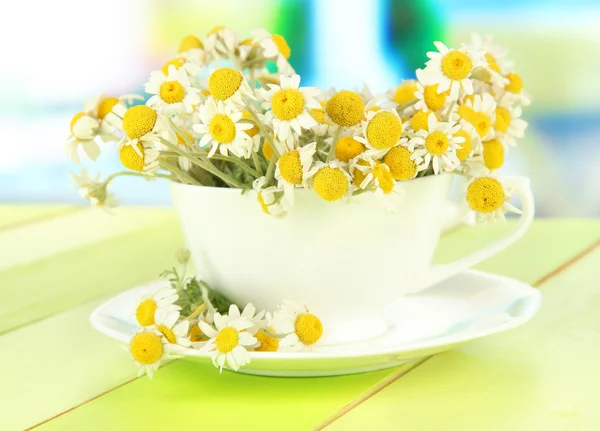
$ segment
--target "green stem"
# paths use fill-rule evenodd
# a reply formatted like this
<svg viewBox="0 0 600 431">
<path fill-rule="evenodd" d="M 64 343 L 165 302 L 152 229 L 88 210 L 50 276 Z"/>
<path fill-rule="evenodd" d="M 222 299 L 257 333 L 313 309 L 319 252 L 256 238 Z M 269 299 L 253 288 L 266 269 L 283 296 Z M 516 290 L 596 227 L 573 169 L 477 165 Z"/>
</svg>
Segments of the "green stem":
<svg viewBox="0 0 600 431">
<path fill-rule="evenodd" d="M 280 157 L 280 153 L 275 145 L 273 140 L 270 135 L 265 129 L 263 124 L 260 121 L 253 110 L 249 106 L 247 102 L 244 102 L 248 112 L 259 128 L 261 135 L 268 141 L 272 148 L 274 153 L 278 157 Z"/>
<path fill-rule="evenodd" d="M 200 183 L 186 172 L 181 169 L 173 164 L 170 163 L 165 160 L 159 161 L 161 168 L 162 168 L 171 172 L 175 175 L 179 177 L 189 184 L 196 185 L 202 185 Z"/>
<path fill-rule="evenodd" d="M 260 164 L 259 158 L 257 153 L 253 151 L 252 153 L 252 157 L 255 168 L 257 173 L 258 173 L 258 177 L 262 176 L 263 174 L 262 168 Z"/>
<path fill-rule="evenodd" d="M 413 100 L 404 104 L 398 106 L 396 109 L 399 114 L 403 112 L 406 109 L 414 105 L 418 102 L 418 99 L 414 99 L 416 100 Z"/>
<path fill-rule="evenodd" d="M 275 163 L 276 157 L 277 156 L 273 155 L 269 163 L 268 168 L 266 174 L 266 183 L 267 187 L 270 184 L 274 177 L 275 169 Z"/>
<path fill-rule="evenodd" d="M 335 132 L 329 151 L 326 159 L 326 163 L 330 161 L 333 156 L 337 142 L 341 133 L 341 128 L 339 125 Z"/>
<path fill-rule="evenodd" d="M 444 121 L 449 121 L 451 113 L 452 113 L 452 108 L 453 110 L 455 103 L 456 105 L 456 101 L 452 101 L 452 102 L 449 106 L 447 111 L 445 115 Z"/>
<path fill-rule="evenodd" d="M 104 182 L 104 185 L 107 186 L 111 181 L 120 176 L 130 176 L 143 177 L 147 178 L 150 176 L 134 171 L 122 171 L 111 174 L 107 177 Z M 155 177 L 167 179 L 171 179 L 173 178 L 169 175 L 161 174 L 157 173 L 153 176 Z"/>
</svg>

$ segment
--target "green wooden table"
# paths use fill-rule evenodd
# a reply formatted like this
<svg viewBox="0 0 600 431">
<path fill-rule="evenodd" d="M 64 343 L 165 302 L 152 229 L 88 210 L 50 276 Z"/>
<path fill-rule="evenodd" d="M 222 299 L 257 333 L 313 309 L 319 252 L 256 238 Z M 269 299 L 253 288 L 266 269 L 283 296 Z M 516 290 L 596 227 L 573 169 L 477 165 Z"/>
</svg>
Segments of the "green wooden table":
<svg viewBox="0 0 600 431">
<path fill-rule="evenodd" d="M 421 362 L 379 372 L 339 377 L 294 379 L 257 377 L 224 372 L 221 376 L 212 366 L 177 360 L 160 369 L 153 381 L 135 377 L 137 371 L 129 357 L 115 342 L 92 330 L 87 315 L 105 299 L 135 285 L 156 279 L 161 270 L 174 264 L 173 252 L 184 243 L 173 211 L 165 208 L 131 207 L 116 209 L 116 217 L 84 206 L 0 206 L 0 430 L 145 430 L 241 429 L 246 430 L 477 430 L 600 430 L 600 372 L 600 313 L 600 220 L 537 220 L 525 237 L 517 244 L 481 265 L 480 269 L 518 278 L 543 289 L 544 302 L 540 313 L 525 327 L 466 344 L 460 349 L 430 357 Z M 471 250 L 500 234 L 506 227 L 460 229 L 444 236 L 435 260 L 443 261 Z"/>
</svg>

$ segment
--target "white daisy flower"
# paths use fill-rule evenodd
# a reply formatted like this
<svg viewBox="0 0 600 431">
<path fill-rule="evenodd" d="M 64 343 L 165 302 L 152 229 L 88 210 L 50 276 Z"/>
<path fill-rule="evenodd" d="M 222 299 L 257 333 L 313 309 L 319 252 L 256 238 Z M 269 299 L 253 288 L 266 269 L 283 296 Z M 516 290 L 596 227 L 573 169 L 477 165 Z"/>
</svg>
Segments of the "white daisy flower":
<svg viewBox="0 0 600 431">
<path fill-rule="evenodd" d="M 210 56 L 206 61 L 213 61 L 218 58 L 221 57 L 227 58 L 230 53 L 234 53 L 239 41 L 239 36 L 236 31 L 224 26 L 215 26 L 208 34 L 205 41 L 204 48 L 207 54 Z"/>
<path fill-rule="evenodd" d="M 439 52 L 428 52 L 427 55 L 430 59 L 426 64 L 426 68 L 424 71 L 425 80 L 428 85 L 438 84 L 437 91 L 441 93 L 450 90 L 450 100 L 456 100 L 459 96 L 461 89 L 467 94 L 473 94 L 473 88 L 470 76 L 473 69 L 481 64 L 481 53 L 477 52 L 470 52 L 464 47 L 457 49 L 450 49 L 441 42 L 438 41 L 433 43 Z"/>
<path fill-rule="evenodd" d="M 371 166 L 366 176 L 360 185 L 361 190 L 371 186 L 375 186 L 375 195 L 382 199 L 386 213 L 391 214 L 395 213 L 402 202 L 405 194 L 405 191 L 400 187 L 399 183 L 395 181 L 389 167 L 385 163 L 381 163 Z M 361 165 L 355 165 L 355 168 Z"/>
<path fill-rule="evenodd" d="M 275 312 L 273 318 L 273 327 L 277 334 L 286 336 L 278 342 L 281 350 L 301 351 L 306 350 L 312 350 L 321 338 L 323 334 L 323 326 L 321 320 L 315 315 L 310 312 L 306 305 L 296 301 L 284 300 Z"/>
<path fill-rule="evenodd" d="M 447 167 L 454 168 L 458 166 L 459 162 L 455 151 L 460 148 L 460 144 L 466 139 L 454 135 L 461 127 L 457 124 L 438 121 L 432 112 L 428 118 L 428 130 L 419 130 L 416 134 L 409 142 L 409 150 L 414 152 L 412 158 L 423 158 L 418 167 L 419 171 L 426 170 L 431 164 L 436 175 L 443 169 Z"/>
<path fill-rule="evenodd" d="M 118 202 L 114 194 L 110 192 L 108 192 L 106 183 L 104 181 L 100 181 L 100 174 L 98 173 L 95 177 L 91 177 L 87 170 L 83 168 L 79 176 L 72 173 L 70 174 L 71 178 L 79 188 L 79 194 L 93 205 L 99 207 L 108 208 L 117 207 Z"/>
<path fill-rule="evenodd" d="M 414 94 L 418 102 L 414 106 L 414 110 L 429 111 L 441 111 L 446 105 L 448 93 L 447 91 L 443 92 L 438 92 L 439 84 L 426 85 L 426 78 L 422 69 L 416 69 L 416 75 L 418 79 L 417 84 L 417 90 Z"/>
<path fill-rule="evenodd" d="M 204 334 L 210 337 L 207 344 L 201 349 L 212 353 L 211 357 L 214 365 L 222 370 L 225 365 L 236 371 L 242 366 L 248 364 L 251 358 L 247 349 L 254 347 L 257 343 L 257 339 L 247 330 L 254 325 L 250 320 L 242 318 L 232 318 L 226 315 L 217 314 L 214 315 L 214 322 L 216 329 L 201 320 L 198 324 Z"/>
<path fill-rule="evenodd" d="M 495 121 L 493 126 L 495 131 L 495 137 L 510 146 L 516 146 L 516 139 L 524 137 L 524 132 L 528 125 L 528 123 L 520 118 L 522 114 L 522 109 L 520 105 L 512 108 L 507 104 L 503 104 L 502 100 L 495 109 Z"/>
<path fill-rule="evenodd" d="M 266 124 L 271 124 L 277 137 L 282 141 L 286 141 L 292 139 L 292 130 L 301 135 L 303 129 L 309 129 L 318 124 L 308 111 L 312 108 L 322 109 L 321 105 L 315 98 L 319 91 L 316 87 L 306 87 L 300 88 L 300 76 L 296 74 L 290 77 L 283 75 L 280 76 L 280 85 L 271 84 L 267 84 L 270 90 L 260 92 L 265 100 L 263 107 L 268 110 L 263 117 Z"/>
<path fill-rule="evenodd" d="M 123 130 L 125 134 L 117 147 L 118 151 L 125 146 L 131 146 L 141 158 L 142 157 L 141 144 L 153 144 L 160 145 L 161 138 L 173 143 L 176 139 L 173 131 L 166 118 L 158 113 L 155 109 L 146 105 L 138 105 L 128 108 L 123 117 Z"/>
<path fill-rule="evenodd" d="M 266 311 L 262 310 L 256 314 L 256 309 L 252 303 L 248 303 L 244 309 L 241 313 L 239 309 L 236 304 L 231 304 L 228 312 L 228 316 L 233 319 L 238 319 L 240 318 L 245 319 L 251 322 L 253 326 L 248 328 L 247 331 L 254 335 L 257 331 L 266 327 L 268 323 L 265 317 Z"/>
<path fill-rule="evenodd" d="M 128 349 L 131 355 L 139 369 L 138 377 L 146 373 L 151 380 L 154 373 L 159 367 L 162 361 L 173 358 L 179 357 L 177 345 L 170 344 L 166 338 L 154 327 L 147 327 L 135 334 L 130 340 Z"/>
<path fill-rule="evenodd" d="M 180 314 L 179 310 L 170 310 L 162 309 L 157 311 L 155 321 L 156 328 L 167 340 L 171 344 L 175 344 L 184 347 L 191 347 L 191 342 L 188 337 L 189 327 L 189 320 L 184 320 L 178 323 L 176 322 L 180 319 Z"/>
<path fill-rule="evenodd" d="M 155 145 L 162 145 L 151 142 L 144 142 L 140 141 L 135 145 L 125 145 L 120 148 L 119 153 L 119 158 L 123 166 L 131 170 L 137 171 L 149 176 L 154 176 L 159 168 L 159 163 L 158 158 L 160 154 L 160 150 Z"/>
<path fill-rule="evenodd" d="M 474 155 L 478 155 L 481 154 L 482 148 L 482 143 L 480 137 L 475 128 L 472 124 L 463 119 L 460 119 L 460 129 L 453 135 L 464 138 L 463 142 L 459 144 L 460 148 L 455 151 L 459 162 L 464 162 Z"/>
<path fill-rule="evenodd" d="M 150 81 L 145 84 L 145 91 L 153 96 L 147 101 L 147 105 L 155 109 L 160 113 L 168 117 L 184 112 L 191 113 L 196 105 L 200 103 L 199 89 L 192 86 L 187 74 L 183 68 L 177 69 L 171 64 L 168 69 L 168 75 L 157 71 L 151 74 Z"/>
<path fill-rule="evenodd" d="M 481 36 L 480 34 L 472 33 L 471 42 L 465 45 L 470 52 L 482 52 L 485 66 L 494 73 L 502 78 L 502 74 L 509 70 L 514 66 L 513 62 L 506 58 L 508 51 L 506 48 L 494 43 L 492 36 L 488 35 Z"/>
<path fill-rule="evenodd" d="M 204 48 L 204 44 L 196 37 L 192 35 L 188 35 L 182 39 L 179 45 L 178 50 L 178 54 L 184 59 L 195 65 L 200 66 L 204 62 L 206 55 Z"/>
<path fill-rule="evenodd" d="M 256 194 L 258 203 L 259 203 L 264 213 L 271 215 L 277 218 L 281 218 L 286 215 L 281 202 L 284 191 L 274 186 L 264 187 L 267 178 L 263 176 L 253 181 L 253 189 Z"/>
<path fill-rule="evenodd" d="M 312 165 L 314 155 L 316 151 L 316 143 L 314 142 L 303 146 L 289 149 L 281 154 L 277 162 L 275 177 L 278 181 L 278 188 L 283 189 L 284 193 L 283 203 L 286 210 L 294 206 L 294 189 L 297 187 L 307 187 L 307 175 Z"/>
<path fill-rule="evenodd" d="M 98 120 L 100 124 L 98 135 L 104 142 L 116 140 L 115 129 L 123 131 L 122 119 L 127 109 L 127 104 L 132 104 L 134 100 L 144 100 L 144 97 L 137 95 L 126 95 L 119 97 L 112 97 L 105 94 L 101 94 L 93 98 L 87 100 L 84 105 L 84 111 Z"/>
<path fill-rule="evenodd" d="M 341 162 L 333 160 L 327 163 L 321 162 L 316 162 L 306 176 L 309 180 L 309 186 L 316 192 L 318 196 L 327 201 L 331 202 L 350 197 L 354 189 L 352 183 L 352 178 L 346 170 L 346 167 Z"/>
<path fill-rule="evenodd" d="M 243 74 L 239 71 L 235 69 L 225 67 L 212 71 L 209 77 L 207 84 L 211 96 L 216 100 L 241 106 L 245 105 L 245 98 L 255 99 L 253 92 Z"/>
<path fill-rule="evenodd" d="M 160 71 L 153 71 L 150 76 L 150 81 L 157 80 L 161 77 L 159 76 L 154 76 L 161 74 L 165 76 L 169 76 L 169 68 L 174 67 L 177 71 L 182 71 L 186 73 L 191 83 L 194 84 L 197 82 L 196 78 L 202 69 L 201 62 L 193 58 L 188 58 L 181 55 L 169 61 L 164 64 Z"/>
<path fill-rule="evenodd" d="M 251 154 L 253 146 L 253 142 L 251 138 L 245 131 L 252 128 L 253 124 L 239 122 L 243 115 L 243 113 L 232 105 L 217 101 L 210 96 L 205 103 L 200 106 L 199 113 L 201 123 L 193 125 L 193 130 L 201 136 L 199 145 L 203 147 L 211 145 L 208 157 L 212 157 L 218 149 L 221 154 L 227 156 L 230 152 L 239 157 L 248 158 Z"/>
<path fill-rule="evenodd" d="M 161 317 L 166 316 L 173 312 L 179 312 L 182 308 L 175 304 L 178 298 L 176 290 L 170 284 L 159 287 L 152 292 L 143 296 L 140 300 L 135 312 L 136 320 L 140 326 L 146 327 L 155 325 L 157 317 Z"/>
<path fill-rule="evenodd" d="M 91 116 L 81 112 L 72 117 L 70 128 L 70 134 L 67 139 L 66 152 L 70 159 L 76 163 L 80 163 L 79 152 L 80 146 L 91 160 L 96 160 L 100 153 L 100 148 L 94 139 L 97 135 L 99 130 L 100 122 Z"/>
<path fill-rule="evenodd" d="M 482 141 L 483 140 L 492 139 L 494 136 L 494 132 L 493 125 L 496 119 L 496 110 L 497 104 L 493 96 L 487 92 L 482 95 L 476 94 L 473 98 L 468 100 L 467 103 L 459 107 L 457 111 L 460 117 L 473 125 L 477 131 Z"/>
<path fill-rule="evenodd" d="M 492 175 L 482 176 L 473 177 L 466 186 L 466 199 L 472 211 L 476 213 L 478 219 L 485 224 L 496 222 L 497 220 L 505 221 L 505 213 L 509 211 L 517 214 L 521 214 L 520 210 L 509 203 L 511 196 L 511 190 L 504 185 L 502 180 Z"/>
<path fill-rule="evenodd" d="M 278 73 L 288 76 L 295 74 L 295 72 L 288 60 L 291 54 L 291 50 L 284 37 L 277 34 L 271 34 L 263 29 L 257 29 L 250 33 L 254 35 L 254 41 L 259 44 L 263 51 L 263 56 L 267 59 L 275 60 L 278 69 Z"/>
<path fill-rule="evenodd" d="M 373 154 L 382 155 L 391 148 L 399 144 L 403 129 L 403 125 L 396 109 L 388 110 L 381 109 L 376 111 L 371 110 L 367 112 L 366 120 L 362 122 L 362 136 L 354 136 L 356 140 L 364 144 Z"/>
</svg>

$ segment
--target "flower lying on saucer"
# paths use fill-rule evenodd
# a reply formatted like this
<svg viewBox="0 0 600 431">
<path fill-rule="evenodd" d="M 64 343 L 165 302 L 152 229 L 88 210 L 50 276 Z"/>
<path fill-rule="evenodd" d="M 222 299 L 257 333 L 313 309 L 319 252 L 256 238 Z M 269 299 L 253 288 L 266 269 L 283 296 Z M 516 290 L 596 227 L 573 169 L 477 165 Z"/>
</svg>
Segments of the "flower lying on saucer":
<svg viewBox="0 0 600 431">
<path fill-rule="evenodd" d="M 298 351 L 307 350 L 312 350 L 315 345 L 321 338 L 323 334 L 323 326 L 321 320 L 315 315 L 310 312 L 307 306 L 299 302 L 284 300 L 274 315 L 273 324 L 274 328 L 278 334 L 285 334 L 285 336 L 280 342 L 280 347 L 284 350 Z"/>
<path fill-rule="evenodd" d="M 154 373 L 159 367 L 162 361 L 172 358 L 179 357 L 176 353 L 176 345 L 171 345 L 167 339 L 156 328 L 144 328 L 133 336 L 129 343 L 129 351 L 139 369 L 138 375 L 147 374 L 151 380 Z"/>
</svg>

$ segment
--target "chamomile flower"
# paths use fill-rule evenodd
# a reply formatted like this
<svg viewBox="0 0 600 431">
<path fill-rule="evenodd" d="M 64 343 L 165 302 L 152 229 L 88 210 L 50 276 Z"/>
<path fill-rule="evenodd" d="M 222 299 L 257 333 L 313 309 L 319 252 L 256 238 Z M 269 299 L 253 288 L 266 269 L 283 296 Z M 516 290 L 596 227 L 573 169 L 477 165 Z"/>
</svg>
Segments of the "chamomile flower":
<svg viewBox="0 0 600 431">
<path fill-rule="evenodd" d="M 353 127 L 358 125 L 363 120 L 365 108 L 364 102 L 360 95 L 354 92 L 346 90 L 342 90 L 342 91 L 335 93 L 327 102 L 325 109 L 326 114 L 331 121 L 337 125 L 344 127 Z"/>
<path fill-rule="evenodd" d="M 416 80 L 411 79 L 402 81 L 401 84 L 389 91 L 389 96 L 393 101 L 399 105 L 404 105 L 413 101 L 417 99 L 415 94 L 418 90 L 418 84 Z"/>
<path fill-rule="evenodd" d="M 139 369 L 138 377 L 146 373 L 151 380 L 154 373 L 159 367 L 162 361 L 168 359 L 177 357 L 177 347 L 169 343 L 167 339 L 154 327 L 144 328 L 133 336 L 130 341 L 128 349 L 131 355 Z"/>
<path fill-rule="evenodd" d="M 264 187 L 266 183 L 266 177 L 263 176 L 253 181 L 253 189 L 256 194 L 257 200 L 261 208 L 264 213 L 279 218 L 285 216 L 285 212 L 282 205 L 283 192 L 284 191 L 274 186 Z"/>
<path fill-rule="evenodd" d="M 241 123 L 240 120 L 243 116 L 243 113 L 230 104 L 226 104 L 221 101 L 216 101 L 211 96 L 204 104 L 200 106 L 199 115 L 201 123 L 193 125 L 193 130 L 201 136 L 200 143 L 201 147 L 212 145 L 208 157 L 212 157 L 218 149 L 221 155 L 227 156 L 230 152 L 239 157 L 248 158 L 251 153 L 253 145 L 253 141 L 245 131 L 250 129 L 254 126 L 249 123 Z"/>
<path fill-rule="evenodd" d="M 210 55 L 210 60 L 218 59 L 219 57 L 223 57 L 227 58 L 230 53 L 234 53 L 239 40 L 238 34 L 233 30 L 224 26 L 216 26 L 210 30 L 206 38 L 204 46 L 205 51 Z"/>
<path fill-rule="evenodd" d="M 493 125 L 496 137 L 504 142 L 509 146 L 516 146 L 516 138 L 522 138 L 528 125 L 525 121 L 520 118 L 522 111 L 521 106 L 516 106 L 512 108 L 507 104 L 502 103 L 507 99 L 502 99 L 496 108 L 495 113 L 495 121 Z"/>
<path fill-rule="evenodd" d="M 153 96 L 148 100 L 147 105 L 155 109 L 160 113 L 169 117 L 183 112 L 192 113 L 194 106 L 200 103 L 199 89 L 192 86 L 187 74 L 182 68 L 177 69 L 172 64 L 168 69 L 168 75 L 165 76 L 162 72 L 152 74 L 150 81 L 145 84 L 145 91 Z"/>
<path fill-rule="evenodd" d="M 231 68 L 224 67 L 213 71 L 208 78 L 208 88 L 212 97 L 217 101 L 232 103 L 238 105 L 244 105 L 244 97 L 253 99 L 255 98 L 251 89 L 246 79 L 241 72 Z"/>
<path fill-rule="evenodd" d="M 138 142 L 135 146 L 131 145 L 125 145 L 120 148 L 119 153 L 119 158 L 123 166 L 131 170 L 140 172 L 149 176 L 153 176 L 159 168 L 159 164 L 158 159 L 160 152 L 152 142 Z"/>
<path fill-rule="evenodd" d="M 189 63 L 197 67 L 205 61 L 206 52 L 204 49 L 204 44 L 197 37 L 192 35 L 188 35 L 183 38 L 180 43 L 177 51 L 181 58 L 185 60 Z M 196 75 L 198 72 L 194 74 L 191 75 Z"/>
<path fill-rule="evenodd" d="M 358 140 L 352 135 L 346 135 L 340 136 L 335 145 L 334 154 L 337 160 L 345 163 L 349 163 L 353 159 L 366 151 L 366 146 L 362 142 Z M 329 138 L 325 141 L 330 144 L 328 145 L 333 145 L 333 138 Z"/>
<path fill-rule="evenodd" d="M 327 118 L 324 108 L 326 103 L 325 101 L 320 101 L 321 108 L 312 108 L 308 110 L 309 115 L 315 120 L 317 124 L 310 129 L 315 133 L 316 136 L 324 136 L 333 135 L 335 127 Z"/>
<path fill-rule="evenodd" d="M 263 56 L 267 59 L 275 60 L 279 73 L 287 76 L 291 76 L 295 73 L 288 61 L 291 54 L 291 50 L 287 42 L 283 36 L 276 34 L 271 34 L 263 29 L 258 29 L 252 32 L 254 36 L 254 41 L 258 43 L 263 50 Z"/>
<path fill-rule="evenodd" d="M 169 285 L 162 286 L 150 293 L 142 297 L 136 309 L 135 313 L 136 321 L 143 327 L 152 326 L 156 324 L 156 317 L 168 315 L 173 312 L 177 312 L 182 308 L 175 304 L 178 298 L 176 290 Z"/>
<path fill-rule="evenodd" d="M 96 177 L 91 177 L 87 170 L 83 168 L 79 176 L 72 173 L 70 175 L 72 180 L 79 188 L 79 194 L 93 205 L 98 207 L 109 208 L 116 207 L 118 202 L 113 193 L 108 192 L 107 183 L 103 181 L 100 181 L 100 174 L 97 174 Z"/>
<path fill-rule="evenodd" d="M 309 109 L 314 108 L 320 109 L 321 105 L 315 98 L 319 91 L 314 87 L 300 87 L 300 76 L 296 74 L 290 77 L 283 75 L 280 76 L 280 85 L 268 84 L 270 91 L 263 91 L 262 94 L 265 100 L 263 107 L 268 110 L 264 116 L 264 120 L 267 124 L 271 124 L 277 137 L 283 141 L 289 141 L 292 136 L 292 130 L 301 135 L 303 129 L 309 129 L 315 126 L 317 123 L 313 117 L 309 114 Z"/>
<path fill-rule="evenodd" d="M 266 352 L 275 352 L 279 350 L 280 339 L 272 335 L 270 335 L 275 333 L 274 329 L 270 326 L 259 330 L 254 335 L 257 340 L 259 344 L 254 349 L 255 351 Z M 270 313 L 265 314 L 265 320 L 272 323 L 273 320 Z"/>
<path fill-rule="evenodd" d="M 428 130 L 420 130 L 416 134 L 409 142 L 409 148 L 413 153 L 413 158 L 423 158 L 418 167 L 419 171 L 425 170 L 432 164 L 434 174 L 438 174 L 444 168 L 454 168 L 460 164 L 456 155 L 456 150 L 460 148 L 460 144 L 464 142 L 464 138 L 455 136 L 454 135 L 461 127 L 452 123 L 442 122 L 438 121 L 433 113 L 428 117 Z"/>
<path fill-rule="evenodd" d="M 402 201 L 404 196 L 404 191 L 395 180 L 388 166 L 384 163 L 379 163 L 370 169 L 370 171 L 361 183 L 360 188 L 364 189 L 370 186 L 375 186 L 375 195 L 380 197 L 383 200 L 386 213 L 390 214 L 395 213 Z"/>
<path fill-rule="evenodd" d="M 158 81 L 160 78 L 160 74 L 167 76 L 169 75 L 169 70 L 172 66 L 176 70 L 185 72 L 188 78 L 192 84 L 196 82 L 196 77 L 201 71 L 201 67 L 199 63 L 192 59 L 183 57 L 184 56 L 178 56 L 169 61 L 165 63 L 159 71 L 155 71 L 151 73 L 150 77 L 150 81 Z"/>
<path fill-rule="evenodd" d="M 494 130 L 492 126 L 496 120 L 496 110 L 497 104 L 493 96 L 487 92 L 482 95 L 476 94 L 473 98 L 468 100 L 466 104 L 459 107 L 458 112 L 460 117 L 472 124 L 474 126 L 482 140 L 491 139 L 494 135 Z"/>
<path fill-rule="evenodd" d="M 128 108 L 123 117 L 123 130 L 125 135 L 118 144 L 118 150 L 126 146 L 131 146 L 137 153 L 142 157 L 141 146 L 137 144 L 148 143 L 158 143 L 163 139 L 172 142 L 175 140 L 174 133 L 167 120 L 154 109 L 146 105 L 138 105 Z"/>
<path fill-rule="evenodd" d="M 481 152 L 481 139 L 474 126 L 465 120 L 460 120 L 460 130 L 453 134 L 456 137 L 461 137 L 465 140 L 460 144 L 460 148 L 455 151 L 459 162 L 463 162 L 474 154 Z"/>
<path fill-rule="evenodd" d="M 366 177 L 379 162 L 374 160 L 374 159 L 368 152 L 364 152 L 355 157 L 356 158 L 351 159 L 348 165 L 349 171 L 351 175 L 352 181 L 355 187 L 358 188 L 362 185 Z"/>
<path fill-rule="evenodd" d="M 289 149 L 281 154 L 277 162 L 275 177 L 278 181 L 278 188 L 284 189 L 284 208 L 291 208 L 294 204 L 294 189 L 299 186 L 302 187 L 307 187 L 308 172 L 312 166 L 314 155 L 316 151 L 316 143 L 313 142 L 307 145 Z"/>
<path fill-rule="evenodd" d="M 487 169 L 491 171 L 497 170 L 503 166 L 504 162 L 505 151 L 505 147 L 503 143 L 496 139 L 491 139 L 483 142 L 483 148 L 482 155 L 483 161 Z"/>
<path fill-rule="evenodd" d="M 116 140 L 115 133 L 115 129 L 119 130 L 123 130 L 122 119 L 127 109 L 127 103 L 131 104 L 135 100 L 143 100 L 143 97 L 136 95 L 127 95 L 119 97 L 115 97 L 101 94 L 93 98 L 87 100 L 84 105 L 84 110 L 95 118 L 100 124 L 98 132 L 98 136 L 105 142 L 112 140 Z"/>
<path fill-rule="evenodd" d="M 356 136 L 355 139 L 363 144 L 375 153 L 382 154 L 399 143 L 403 129 L 403 124 L 396 110 L 387 110 L 381 109 L 376 111 L 368 111 L 366 119 L 362 125 L 362 136 Z"/>
<path fill-rule="evenodd" d="M 438 92 L 439 84 L 428 85 L 426 82 L 426 78 L 422 69 L 417 69 L 416 74 L 418 79 L 417 84 L 417 90 L 414 94 L 418 102 L 414 106 L 415 110 L 428 111 L 441 111 L 446 105 L 448 92 Z"/>
<path fill-rule="evenodd" d="M 414 131 L 417 132 L 421 130 L 427 131 L 429 126 L 428 120 L 431 112 L 429 111 L 418 110 L 411 116 L 408 122 L 408 126 Z M 436 119 L 441 120 L 438 114 L 434 112 L 433 114 Z"/>
<path fill-rule="evenodd" d="M 402 138 L 400 145 L 394 147 L 387 151 L 383 158 L 383 163 L 388 166 L 392 177 L 396 180 L 400 181 L 409 180 L 415 178 L 418 172 L 418 164 L 420 160 L 413 158 L 413 154 L 406 145 L 409 141 L 405 138 Z"/>
<path fill-rule="evenodd" d="M 233 319 L 238 319 L 240 318 L 245 319 L 251 322 L 253 326 L 246 329 L 249 332 L 254 335 L 257 331 L 266 327 L 268 323 L 265 317 L 265 310 L 259 311 L 257 314 L 255 306 L 249 302 L 241 313 L 237 305 L 233 304 L 230 305 L 228 313 L 228 316 Z"/>
<path fill-rule="evenodd" d="M 296 301 L 284 300 L 275 313 L 273 319 L 273 327 L 277 333 L 286 336 L 278 342 L 281 349 L 295 351 L 312 350 L 321 338 L 323 334 L 323 326 L 321 320 L 315 315 L 310 312 L 306 305 Z"/>
<path fill-rule="evenodd" d="M 155 328 L 167 339 L 168 343 L 184 347 L 188 347 L 191 346 L 191 342 L 188 337 L 189 327 L 189 320 L 184 320 L 178 323 L 177 322 L 180 316 L 180 312 L 177 310 L 158 310 L 155 314 Z"/>
<path fill-rule="evenodd" d="M 441 93 L 450 90 L 450 100 L 456 100 L 459 96 L 461 89 L 467 94 L 473 94 L 473 87 L 470 78 L 471 73 L 475 67 L 480 65 L 481 61 L 481 54 L 476 52 L 469 52 L 466 48 L 454 49 L 449 49 L 441 42 L 438 41 L 433 43 L 439 52 L 428 52 L 427 55 L 430 59 L 426 64 L 426 68 L 423 73 L 426 77 L 427 84 L 431 85 L 438 84 L 437 91 Z"/>
<path fill-rule="evenodd" d="M 222 371 L 225 365 L 236 371 L 242 366 L 248 364 L 251 360 L 248 350 L 257 344 L 257 339 L 247 330 L 254 325 L 250 320 L 242 318 L 235 318 L 225 315 L 217 314 L 214 315 L 214 328 L 205 322 L 201 321 L 198 324 L 203 333 L 210 337 L 207 343 L 202 349 L 211 353 L 213 364 Z"/>
<path fill-rule="evenodd" d="M 332 161 L 327 163 L 321 162 L 317 162 L 307 174 L 307 178 L 311 180 L 311 186 L 318 196 L 327 201 L 331 202 L 339 200 L 350 195 L 352 191 L 352 186 L 351 184 L 352 178 L 338 161 Z"/>
<path fill-rule="evenodd" d="M 100 153 L 100 148 L 94 139 L 97 135 L 100 124 L 98 120 L 89 115 L 87 115 L 83 112 L 74 115 L 71 121 L 70 128 L 70 134 L 67 140 L 66 152 L 70 159 L 76 163 L 80 163 L 79 152 L 80 146 L 91 160 L 96 160 Z"/>
<path fill-rule="evenodd" d="M 472 178 L 466 186 L 466 199 L 470 207 L 477 215 L 478 219 L 486 224 L 500 220 L 505 222 L 505 213 L 509 211 L 521 215 L 521 211 L 510 204 L 509 201 L 511 196 L 508 188 L 504 186 L 501 180 L 493 176 L 481 176 Z"/>
</svg>

